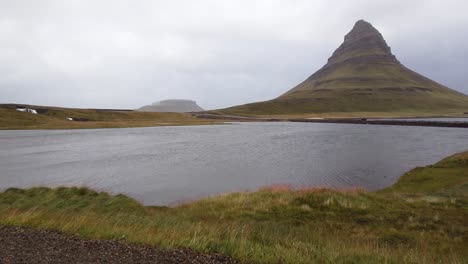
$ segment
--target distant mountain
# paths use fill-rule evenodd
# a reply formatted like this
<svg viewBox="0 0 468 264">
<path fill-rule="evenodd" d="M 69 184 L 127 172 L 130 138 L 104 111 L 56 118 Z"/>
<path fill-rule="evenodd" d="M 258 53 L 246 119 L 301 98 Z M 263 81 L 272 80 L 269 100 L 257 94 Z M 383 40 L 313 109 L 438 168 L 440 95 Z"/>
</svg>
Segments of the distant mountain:
<svg viewBox="0 0 468 264">
<path fill-rule="evenodd" d="M 273 100 L 243 105 L 220 110 L 221 113 L 254 115 L 271 115 L 317 113 L 348 113 L 352 112 L 381 113 L 393 112 L 398 113 L 459 113 L 468 112 L 468 96 L 437 83 L 407 68 L 398 61 L 382 36 L 370 23 L 362 20 L 356 22 L 354 28 L 345 36 L 344 41 L 329 59 L 327 64 L 300 84 L 284 94 Z"/>
<path fill-rule="evenodd" d="M 196 102 L 191 100 L 176 99 L 172 99 L 170 100 L 165 100 L 158 102 L 156 102 L 150 105 L 144 106 L 138 109 L 135 110 L 137 111 L 148 112 L 176 112 L 180 113 L 187 112 L 193 112 L 204 111 L 204 109 L 199 106 L 198 106 Z"/>
</svg>

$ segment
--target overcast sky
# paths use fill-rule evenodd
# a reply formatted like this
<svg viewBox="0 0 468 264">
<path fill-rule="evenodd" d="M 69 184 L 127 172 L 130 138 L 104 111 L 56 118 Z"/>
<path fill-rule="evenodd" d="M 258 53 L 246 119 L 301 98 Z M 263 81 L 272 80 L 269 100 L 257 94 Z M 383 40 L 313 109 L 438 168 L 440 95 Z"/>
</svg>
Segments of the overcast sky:
<svg viewBox="0 0 468 264">
<path fill-rule="evenodd" d="M 274 98 L 290 89 L 324 65 L 331 54 L 342 42 L 344 36 L 359 18 L 372 23 L 384 36 L 399 60 L 410 68 L 454 89 L 468 93 L 468 5 L 465 0 L 352 0 L 265 1 L 243 0 L 170 1 L 72 0 L 0 0 L 0 103 L 20 103 L 74 107 L 117 108 L 135 108 L 156 101 L 175 98 L 196 100 L 202 107 L 210 109 Z"/>
</svg>

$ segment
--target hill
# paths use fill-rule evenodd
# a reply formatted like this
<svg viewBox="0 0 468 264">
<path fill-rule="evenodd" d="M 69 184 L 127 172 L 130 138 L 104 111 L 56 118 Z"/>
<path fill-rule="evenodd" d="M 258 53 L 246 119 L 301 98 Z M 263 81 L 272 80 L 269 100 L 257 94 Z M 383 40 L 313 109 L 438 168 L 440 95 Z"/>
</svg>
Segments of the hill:
<svg viewBox="0 0 468 264">
<path fill-rule="evenodd" d="M 175 99 L 165 100 L 154 103 L 150 105 L 144 106 L 135 111 L 148 112 L 171 112 L 182 113 L 193 112 L 204 111 L 204 109 L 199 106 L 196 102 L 191 100 Z"/>
<path fill-rule="evenodd" d="M 273 100 L 243 105 L 220 110 L 218 112 L 227 114 L 248 115 L 292 115 L 313 113 L 317 114 L 334 113 L 338 115 L 349 115 L 354 112 L 358 115 L 386 115 L 391 112 L 395 115 L 411 115 L 462 114 L 468 111 L 468 96 L 444 86 L 405 67 L 394 55 L 381 34 L 368 22 L 360 20 L 345 37 L 344 41 L 328 60 L 327 64 L 304 81 L 284 94 Z"/>
</svg>

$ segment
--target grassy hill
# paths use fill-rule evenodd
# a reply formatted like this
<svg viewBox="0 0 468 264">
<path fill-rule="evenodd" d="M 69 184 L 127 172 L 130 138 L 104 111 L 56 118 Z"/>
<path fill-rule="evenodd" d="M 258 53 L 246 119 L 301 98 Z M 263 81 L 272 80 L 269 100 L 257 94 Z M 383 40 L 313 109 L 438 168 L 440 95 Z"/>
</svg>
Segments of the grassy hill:
<svg viewBox="0 0 468 264">
<path fill-rule="evenodd" d="M 273 263 L 464 263 L 468 258 L 468 225 L 468 151 L 453 156 L 431 166 L 415 169 L 401 177 L 395 185 L 377 192 L 368 192 L 361 190 L 342 191 L 313 188 L 294 190 L 286 186 L 277 186 L 253 192 L 227 194 L 181 205 L 174 208 L 143 206 L 134 200 L 123 195 L 114 196 L 84 188 L 55 188 L 9 189 L 0 194 L 0 225 L 17 225 L 59 230 L 86 238 L 119 239 L 166 248 L 188 247 L 199 251 L 220 253 L 234 257 L 244 262 Z"/>
<path fill-rule="evenodd" d="M 334 113 L 345 116 L 354 114 L 358 116 L 363 115 L 371 116 L 400 115 L 461 115 L 468 110 L 468 96 L 437 83 L 407 68 L 399 62 L 393 54 L 380 33 L 370 24 L 362 20 L 357 22 L 353 29 L 346 35 L 343 43 L 333 54 L 326 65 L 299 85 L 275 99 L 268 101 L 248 104 L 220 110 L 218 112 L 227 114 L 265 116 L 272 115 L 291 115 L 308 114 L 323 115 L 327 113 Z"/>
<path fill-rule="evenodd" d="M 169 125 L 183 125 L 214 124 L 213 120 L 205 120 L 194 117 L 188 114 L 176 113 L 168 113 L 138 112 L 129 110 L 95 109 L 83 109 L 37 106 L 9 104 L 0 105 L 0 129 L 64 129 L 87 128 L 107 128 L 130 127 L 139 127 Z M 34 109 L 39 113 L 37 114 L 16 111 L 17 106 Z M 74 121 L 67 120 L 68 117 L 74 118 Z"/>
</svg>

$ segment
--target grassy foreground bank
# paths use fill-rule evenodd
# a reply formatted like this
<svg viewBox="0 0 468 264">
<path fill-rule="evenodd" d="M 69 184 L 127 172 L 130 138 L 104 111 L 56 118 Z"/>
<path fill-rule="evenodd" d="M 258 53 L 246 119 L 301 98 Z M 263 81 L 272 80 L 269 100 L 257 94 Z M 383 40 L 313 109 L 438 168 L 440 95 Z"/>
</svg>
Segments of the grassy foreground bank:
<svg viewBox="0 0 468 264">
<path fill-rule="evenodd" d="M 122 195 L 112 196 L 106 193 L 99 193 L 86 188 L 55 188 L 10 189 L 0 194 L 0 225 L 21 225 L 60 230 L 87 238 L 118 239 L 153 245 L 165 248 L 186 247 L 205 252 L 215 252 L 231 256 L 246 262 L 277 263 L 466 263 L 468 259 L 468 162 L 468 151 L 447 158 L 434 165 L 423 168 L 417 168 L 407 173 L 392 187 L 373 193 L 359 190 L 339 191 L 320 189 L 292 190 L 286 187 L 266 188 L 256 192 L 227 194 L 182 205 L 174 208 L 142 206 L 134 200 Z"/>
<path fill-rule="evenodd" d="M 172 125 L 193 125 L 214 124 L 215 120 L 211 120 L 196 118 L 189 114 L 177 113 L 164 113 L 138 112 L 129 110 L 85 109 L 66 108 L 39 106 L 21 105 L 22 107 L 29 108 L 36 110 L 39 114 L 15 111 L 18 105 L 10 104 L 0 105 L 0 129 L 71 129 L 94 128 L 112 128 L 135 127 L 163 126 Z M 74 121 L 66 120 L 71 117 Z M 222 120 L 216 120 L 216 122 L 222 122 Z"/>
</svg>

